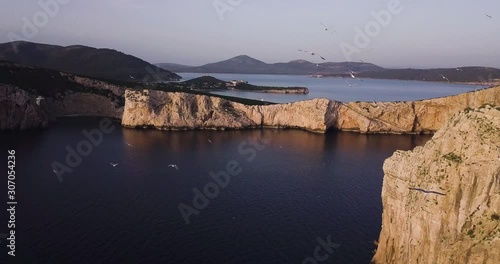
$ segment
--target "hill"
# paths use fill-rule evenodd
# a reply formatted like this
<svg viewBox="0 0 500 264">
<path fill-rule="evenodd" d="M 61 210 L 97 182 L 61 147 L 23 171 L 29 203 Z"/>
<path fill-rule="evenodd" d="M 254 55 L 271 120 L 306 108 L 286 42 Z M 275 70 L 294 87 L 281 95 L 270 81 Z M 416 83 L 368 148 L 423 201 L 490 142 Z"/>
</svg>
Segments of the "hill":
<svg viewBox="0 0 500 264">
<path fill-rule="evenodd" d="M 194 67 L 183 65 L 168 63 L 163 63 L 157 64 L 157 66 L 173 72 L 217 73 L 250 74 L 277 74 L 300 75 L 306 75 L 326 73 L 331 73 L 342 74 L 348 71 L 379 71 L 384 69 L 371 63 L 351 62 L 339 62 L 341 63 L 327 62 L 318 64 L 304 60 L 295 60 L 288 62 L 269 64 L 245 55 L 240 55 L 227 60 L 208 64 L 201 66 Z"/>
<path fill-rule="evenodd" d="M 500 69 L 485 67 L 461 67 L 459 68 L 424 69 L 386 69 L 382 71 L 374 72 L 363 72 L 359 73 L 358 77 L 363 78 L 390 79 L 406 80 L 429 81 L 455 82 L 466 83 L 488 83 L 495 84 L 500 78 Z"/>
<path fill-rule="evenodd" d="M 146 89 L 155 90 L 160 90 L 166 92 L 180 92 L 199 95 L 209 95 L 248 105 L 266 105 L 271 103 L 261 101 L 235 97 L 211 94 L 204 91 L 200 84 L 206 81 L 205 79 L 183 82 L 155 83 L 142 83 L 138 82 L 109 80 L 90 78 L 61 72 L 53 70 L 30 66 L 4 61 L 0 61 L 0 86 L 5 85 L 9 85 L 14 86 L 31 94 L 48 98 L 64 98 L 69 94 L 80 93 L 84 93 L 104 96 L 117 103 L 118 106 L 123 106 L 124 98 L 112 92 L 110 87 L 115 87 L 115 90 L 135 89 L 140 90 Z M 226 85 L 223 81 L 211 77 L 208 80 Z"/>
<path fill-rule="evenodd" d="M 157 64 L 157 66 L 174 72 L 215 73 L 250 74 L 275 74 L 298 75 L 316 75 L 319 77 L 351 77 L 349 73 L 352 70 L 360 78 L 387 79 L 444 82 L 466 83 L 477 84 L 498 84 L 500 79 L 500 69 L 485 67 L 471 67 L 428 69 L 386 69 L 370 63 L 362 62 L 333 62 L 315 63 L 305 60 L 295 60 L 288 62 L 269 64 L 245 55 L 241 55 L 230 59 L 195 67 L 177 64 L 167 63 L 163 63 Z"/>
<path fill-rule="evenodd" d="M 19 41 L 0 44 L 0 60 L 8 61 L 16 63 L 44 68 L 87 76 L 107 79 L 127 81 L 147 81 L 151 82 L 162 81 L 179 80 L 182 78 L 176 74 L 158 67 L 136 57 L 111 49 L 99 49 L 80 45 L 64 47 L 60 46 Z"/>
</svg>

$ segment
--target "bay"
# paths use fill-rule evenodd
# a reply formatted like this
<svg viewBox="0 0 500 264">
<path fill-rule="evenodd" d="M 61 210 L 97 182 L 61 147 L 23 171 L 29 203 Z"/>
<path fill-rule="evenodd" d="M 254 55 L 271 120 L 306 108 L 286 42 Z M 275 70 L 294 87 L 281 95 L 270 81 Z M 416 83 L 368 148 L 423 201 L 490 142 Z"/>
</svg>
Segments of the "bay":
<svg viewBox="0 0 500 264">
<path fill-rule="evenodd" d="M 484 86 L 462 84 L 415 81 L 364 79 L 361 80 L 349 78 L 311 78 L 307 76 L 293 75 L 270 75 L 248 74 L 208 74 L 211 76 L 225 81 L 238 80 L 243 80 L 255 85 L 290 87 L 299 86 L 308 88 L 310 93 L 305 95 L 301 94 L 281 94 L 261 93 L 242 91 L 215 91 L 214 94 L 224 95 L 258 100 L 263 99 L 267 101 L 279 103 L 286 103 L 317 98 L 325 98 L 344 102 L 359 101 L 403 101 L 428 99 L 459 94 L 484 88 Z M 200 73 L 179 73 L 185 81 L 205 75 Z"/>
</svg>

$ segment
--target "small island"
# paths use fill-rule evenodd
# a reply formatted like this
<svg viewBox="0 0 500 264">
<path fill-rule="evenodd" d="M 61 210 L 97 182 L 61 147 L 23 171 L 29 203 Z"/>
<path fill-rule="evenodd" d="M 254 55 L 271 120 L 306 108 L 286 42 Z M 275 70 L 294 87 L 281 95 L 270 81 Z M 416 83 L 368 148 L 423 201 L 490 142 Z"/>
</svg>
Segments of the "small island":
<svg viewBox="0 0 500 264">
<path fill-rule="evenodd" d="M 200 91 L 219 91 L 223 90 L 234 91 L 244 91 L 257 92 L 270 93 L 293 94 L 309 94 L 309 89 L 305 87 L 283 87 L 263 86 L 259 86 L 250 84 L 246 81 L 240 80 L 234 80 L 227 82 L 218 79 L 211 76 L 203 76 L 197 78 L 182 82 L 172 83 L 176 88 L 193 90 Z"/>
</svg>

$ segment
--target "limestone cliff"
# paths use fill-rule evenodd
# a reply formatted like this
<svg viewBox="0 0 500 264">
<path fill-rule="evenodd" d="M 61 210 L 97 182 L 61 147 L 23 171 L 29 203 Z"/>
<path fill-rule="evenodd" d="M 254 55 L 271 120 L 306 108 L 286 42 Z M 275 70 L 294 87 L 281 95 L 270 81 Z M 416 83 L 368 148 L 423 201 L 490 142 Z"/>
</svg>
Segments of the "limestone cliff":
<svg viewBox="0 0 500 264">
<path fill-rule="evenodd" d="M 377 251 L 373 259 L 375 263 L 497 263 L 500 259 L 500 107 L 485 106 L 478 109 L 462 111 L 447 122 L 425 146 L 416 148 L 412 151 L 398 151 L 390 158 L 385 161 L 383 168 L 385 173 L 382 193 L 383 211 L 382 228 Z"/>
<path fill-rule="evenodd" d="M 260 106 L 252 106 L 228 101 L 222 98 L 182 93 L 170 93 L 158 91 L 146 90 L 139 91 L 135 90 L 127 90 L 125 96 L 125 104 L 122 125 L 130 127 L 155 127 L 161 129 L 237 129 L 245 128 L 264 127 L 300 128 L 312 131 L 326 131 L 331 125 L 333 118 L 329 117 L 332 107 L 336 104 L 326 99 L 318 99 L 287 104 Z"/>
<path fill-rule="evenodd" d="M 487 103 L 500 105 L 500 86 L 448 97 L 410 102 L 357 102 L 345 103 L 323 99 L 316 99 L 293 103 L 262 106 L 249 106 L 214 97 L 181 93 L 170 93 L 158 91 L 147 91 L 127 90 L 125 97 L 125 106 L 122 124 L 131 127 L 155 127 L 161 129 L 231 129 L 257 127 L 275 127 L 300 128 L 317 132 L 324 132 L 329 129 L 333 129 L 366 133 L 431 133 L 437 130 L 452 116 L 460 110 L 477 107 Z"/>
<path fill-rule="evenodd" d="M 358 131 L 364 133 L 431 133 L 436 131 L 450 118 L 455 114 L 460 111 L 467 108 L 476 108 L 485 104 L 500 105 L 500 86 L 441 98 L 416 101 L 396 102 L 353 102 L 344 104 L 338 109 L 337 118 L 334 127 L 340 130 Z"/>
</svg>

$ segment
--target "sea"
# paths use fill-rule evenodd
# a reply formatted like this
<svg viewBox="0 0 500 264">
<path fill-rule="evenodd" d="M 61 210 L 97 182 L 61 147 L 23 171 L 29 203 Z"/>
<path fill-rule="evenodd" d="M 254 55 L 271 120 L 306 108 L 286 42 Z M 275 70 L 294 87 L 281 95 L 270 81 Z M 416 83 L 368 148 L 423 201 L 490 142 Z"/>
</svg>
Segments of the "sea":
<svg viewBox="0 0 500 264">
<path fill-rule="evenodd" d="M 248 81 L 250 84 L 268 86 L 287 87 L 306 87 L 310 90 L 309 94 L 276 94 L 255 92 L 231 91 L 215 91 L 212 93 L 216 94 L 262 100 L 279 103 L 286 103 L 317 98 L 325 98 L 344 102 L 359 101 L 400 101 L 419 100 L 449 96 L 485 88 L 486 86 L 450 83 L 444 82 L 409 81 L 393 80 L 367 79 L 337 78 L 312 78 L 308 76 L 300 75 L 267 75 L 245 74 L 226 74 L 178 73 L 183 79 L 183 81 L 188 80 L 206 75 L 209 75 L 224 81 L 239 80 Z"/>
<path fill-rule="evenodd" d="M 7 166 L 8 150 L 15 150 L 15 257 L 7 256 L 9 241 L 4 236 L 12 231 L 8 227 L 7 167 L 1 186 L 3 207 L 0 222 L 0 263 L 197 263 L 370 263 L 381 228 L 382 210 L 381 194 L 383 178 L 382 163 L 397 150 L 410 150 L 430 139 L 430 135 L 364 135 L 356 133 L 332 131 L 321 134 L 292 129 L 262 129 L 227 131 L 165 131 L 123 128 L 119 122 L 96 117 L 67 117 L 58 119 L 47 128 L 22 132 L 0 132 L 2 158 Z M 403 100 L 417 97 L 416 87 L 423 87 L 420 99 L 472 90 L 479 87 L 434 83 L 368 80 L 355 87 L 341 87 L 343 81 L 334 79 L 316 79 L 298 76 L 240 75 L 213 75 L 222 79 L 243 79 L 256 84 L 306 86 L 312 91 L 309 95 L 278 95 L 245 93 L 248 97 L 257 96 L 276 101 L 296 101 L 302 96 L 309 98 L 317 96 L 348 101 L 369 100 Z M 366 93 L 372 88 L 371 97 Z"/>
</svg>

